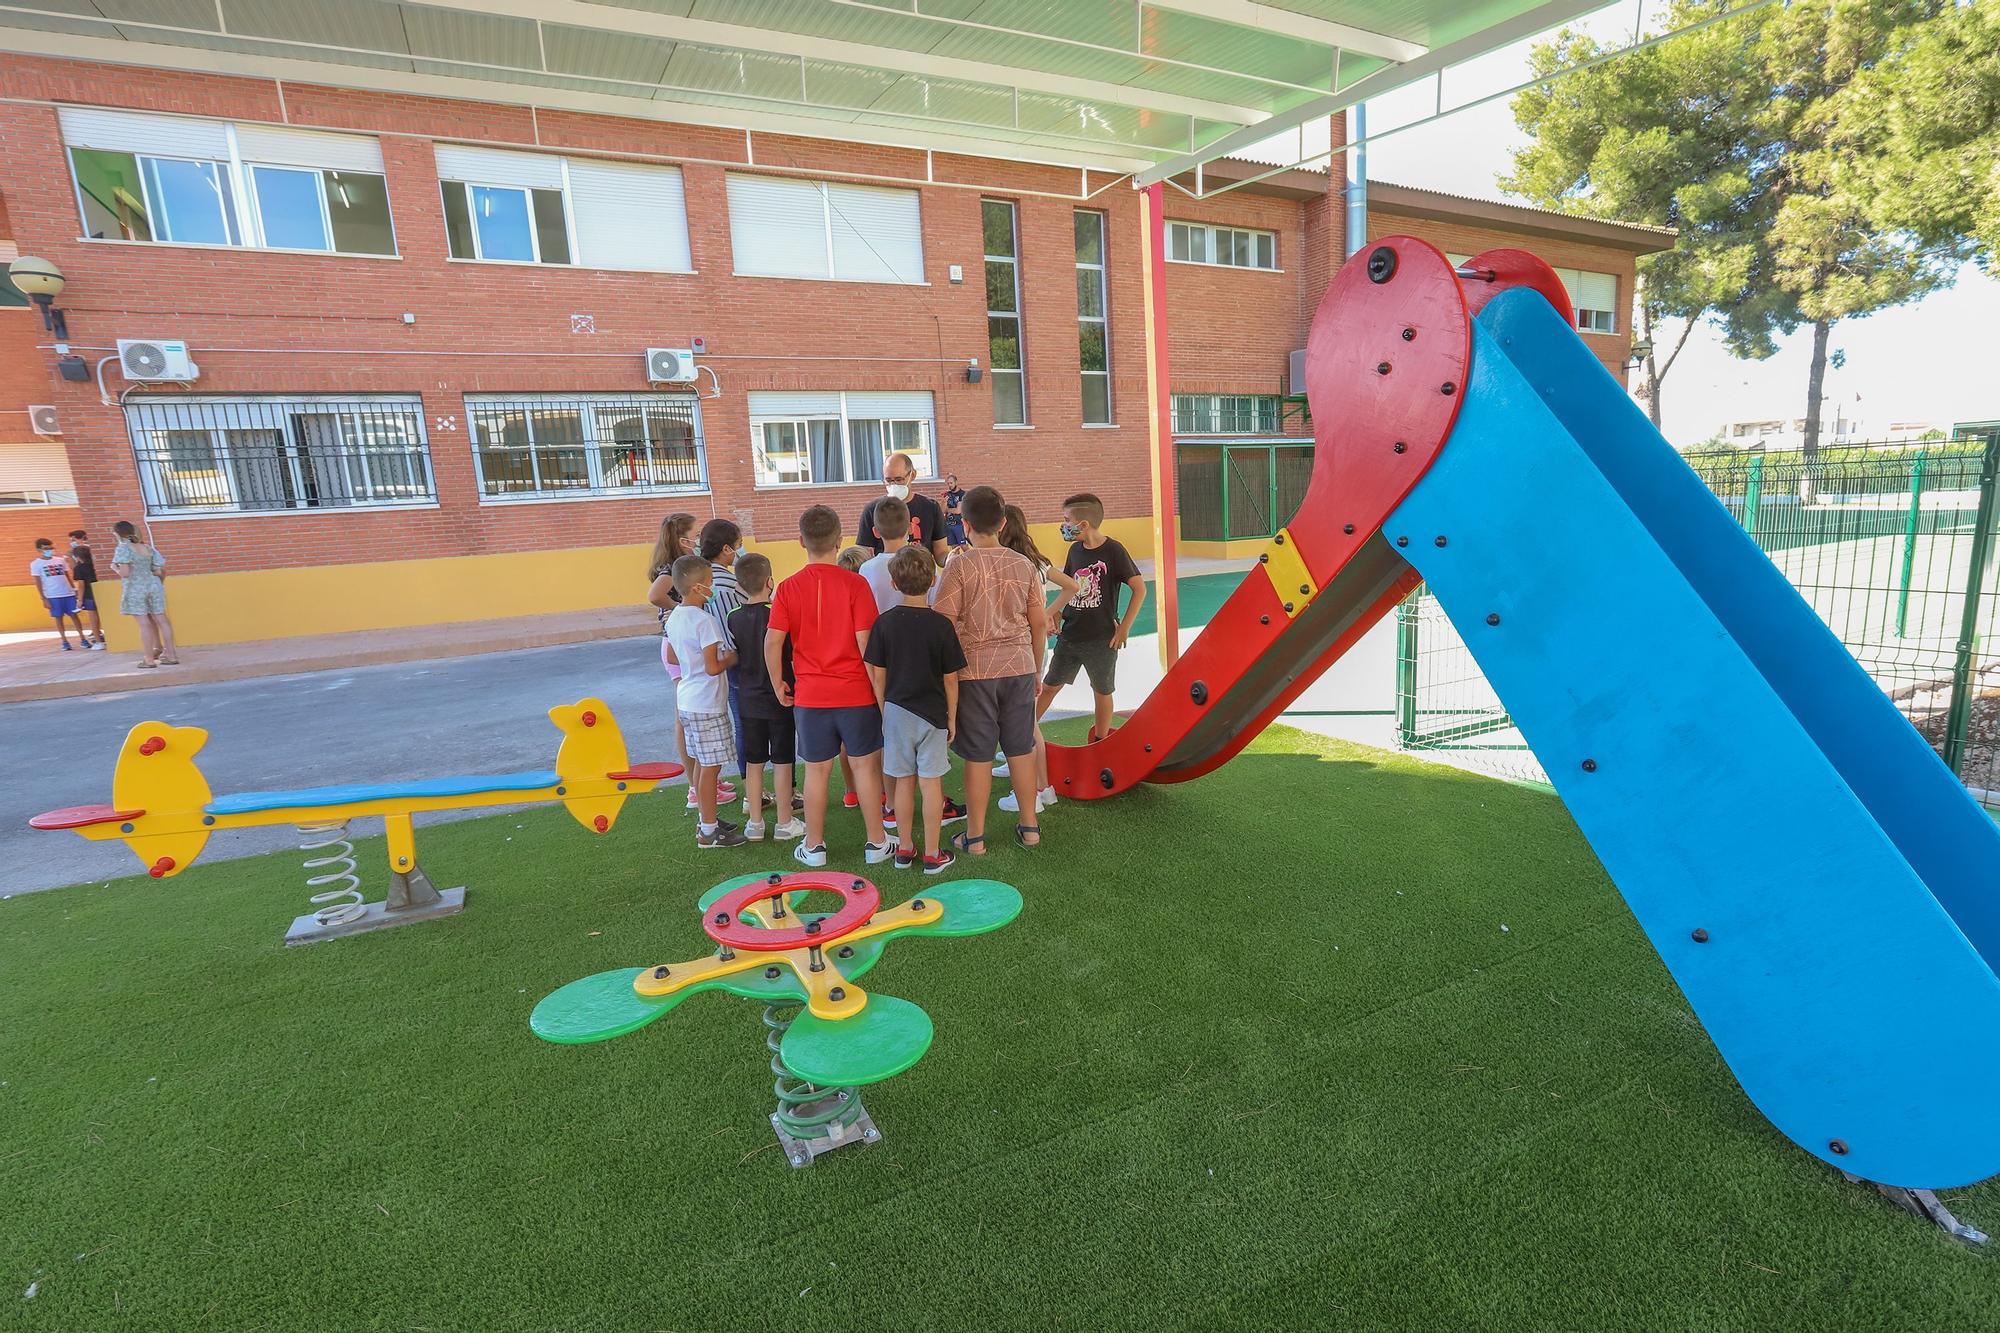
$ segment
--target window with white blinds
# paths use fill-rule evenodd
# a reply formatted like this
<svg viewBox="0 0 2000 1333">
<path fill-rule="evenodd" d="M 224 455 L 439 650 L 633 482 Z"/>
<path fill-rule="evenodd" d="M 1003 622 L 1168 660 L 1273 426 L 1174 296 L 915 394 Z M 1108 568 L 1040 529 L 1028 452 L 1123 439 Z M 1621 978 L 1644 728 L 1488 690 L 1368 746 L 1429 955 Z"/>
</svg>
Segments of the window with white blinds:
<svg viewBox="0 0 2000 1333">
<path fill-rule="evenodd" d="M 937 476 L 933 396 L 928 392 L 798 392 L 752 391 L 748 396 L 755 476 L 757 486 L 828 485 L 880 481 L 887 458 L 896 453 L 908 454 L 920 478 Z"/>
<path fill-rule="evenodd" d="M 1618 280 L 1614 274 L 1560 267 L 1553 269 L 1571 298 L 1576 326 L 1582 331 L 1609 334 L 1617 333 Z M 1471 261 L 1469 256 L 1447 253 L 1447 259 L 1455 265 L 1462 267 Z"/>
<path fill-rule="evenodd" d="M 379 143 L 373 137 L 82 107 L 58 110 L 86 238 L 379 255 L 397 253 Z"/>
<path fill-rule="evenodd" d="M 600 268 L 687 272 L 692 269 L 682 174 L 678 168 L 631 162 L 441 144 L 434 146 L 452 258 L 579 265 Z"/>
<path fill-rule="evenodd" d="M 736 274 L 742 275 L 805 278 L 915 285 L 924 282 L 920 199 L 916 190 L 732 173 L 726 177 Z"/>
<path fill-rule="evenodd" d="M 1616 275 L 1568 268 L 1557 268 L 1556 273 L 1567 289 L 1575 307 L 1576 324 L 1580 330 L 1614 335 L 1618 330 L 1616 311 L 1618 302 L 1618 284 Z"/>
</svg>

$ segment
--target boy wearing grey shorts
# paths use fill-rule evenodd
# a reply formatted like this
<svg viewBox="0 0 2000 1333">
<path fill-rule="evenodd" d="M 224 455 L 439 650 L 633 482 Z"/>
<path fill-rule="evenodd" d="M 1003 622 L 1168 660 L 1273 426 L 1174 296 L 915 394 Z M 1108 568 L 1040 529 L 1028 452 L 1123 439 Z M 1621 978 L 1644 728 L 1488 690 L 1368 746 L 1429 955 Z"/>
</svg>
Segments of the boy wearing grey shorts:
<svg viewBox="0 0 2000 1333">
<path fill-rule="evenodd" d="M 912 544 L 895 552 L 887 569 L 902 602 L 881 613 L 872 628 L 864 657 L 882 713 L 882 770 L 892 792 L 898 838 L 893 862 L 898 869 L 912 869 L 919 855 L 914 841 L 916 789 L 921 783 L 925 841 L 922 860 L 925 874 L 938 874 L 955 862 L 953 854 L 939 845 L 944 808 L 943 779 L 951 766 L 948 742 L 957 725 L 959 674 L 967 663 L 952 622 L 929 607 L 926 596 L 936 576 L 936 562 L 928 551 Z"/>
</svg>

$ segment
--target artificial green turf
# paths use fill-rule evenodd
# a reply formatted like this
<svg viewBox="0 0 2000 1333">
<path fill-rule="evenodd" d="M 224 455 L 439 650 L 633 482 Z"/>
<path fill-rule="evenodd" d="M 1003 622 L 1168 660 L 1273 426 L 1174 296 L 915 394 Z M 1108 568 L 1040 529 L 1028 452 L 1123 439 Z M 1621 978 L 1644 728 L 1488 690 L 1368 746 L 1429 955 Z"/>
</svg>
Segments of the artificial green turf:
<svg viewBox="0 0 2000 1333">
<path fill-rule="evenodd" d="M 865 1094 L 887 1141 L 790 1172 L 771 1145 L 769 1079 L 754 1002 L 703 994 L 643 1031 L 599 1046 L 548 1046 L 529 1035 L 528 1010 L 546 992 L 584 974 L 701 953 L 693 900 L 714 881 L 788 860 L 782 847 L 697 854 L 678 790 L 636 801 L 612 836 L 594 839 L 553 809 L 424 829 L 419 846 L 436 882 L 472 886 L 460 917 L 291 951 L 277 942 L 305 894 L 289 857 L 203 864 L 165 884 L 141 878 L 15 898 L 0 909 L 0 1310 L 8 1327 L 310 1329 L 1509 1328 L 1992 1328 L 2000 1318 L 2000 1266 L 1907 1217 L 1780 1139 L 1743 1098 L 1556 800 L 1541 794 L 1281 729 L 1211 778 L 1048 811 L 1046 848 L 1024 854 L 1007 839 L 968 873 L 1013 881 L 1028 898 L 1022 918 L 988 937 L 897 942 L 865 984 L 918 1002 L 937 1020 L 937 1043 L 919 1066 Z M 1951 1196 L 1971 1221 L 2000 1224 L 2000 1186 Z M 846 814 L 832 841 L 858 863 L 858 820 Z M 881 868 L 889 902 L 924 882 Z"/>
</svg>

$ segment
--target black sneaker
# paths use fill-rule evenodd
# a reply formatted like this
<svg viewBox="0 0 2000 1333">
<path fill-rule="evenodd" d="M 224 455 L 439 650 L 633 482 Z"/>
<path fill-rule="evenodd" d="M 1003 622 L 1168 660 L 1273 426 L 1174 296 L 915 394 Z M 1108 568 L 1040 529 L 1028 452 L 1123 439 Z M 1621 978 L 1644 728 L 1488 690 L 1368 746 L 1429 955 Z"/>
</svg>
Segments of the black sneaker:
<svg viewBox="0 0 2000 1333">
<path fill-rule="evenodd" d="M 941 826 L 964 820 L 967 814 L 966 807 L 948 797 L 944 800 L 942 812 Z"/>
<path fill-rule="evenodd" d="M 956 857 L 951 848 L 947 847 L 936 856 L 924 856 L 923 861 L 923 870 L 926 875 L 938 875 L 955 864 Z"/>
<path fill-rule="evenodd" d="M 697 833 L 697 848 L 703 850 L 734 847 L 746 845 L 748 841 L 739 827 L 719 824 L 713 834 Z"/>
<path fill-rule="evenodd" d="M 743 825 L 727 820 L 718 818 L 717 823 L 718 832 L 740 833 Z"/>
<path fill-rule="evenodd" d="M 913 868 L 919 859 L 919 854 L 915 846 L 907 850 L 898 845 L 894 857 L 894 869 L 905 870 Z"/>
</svg>

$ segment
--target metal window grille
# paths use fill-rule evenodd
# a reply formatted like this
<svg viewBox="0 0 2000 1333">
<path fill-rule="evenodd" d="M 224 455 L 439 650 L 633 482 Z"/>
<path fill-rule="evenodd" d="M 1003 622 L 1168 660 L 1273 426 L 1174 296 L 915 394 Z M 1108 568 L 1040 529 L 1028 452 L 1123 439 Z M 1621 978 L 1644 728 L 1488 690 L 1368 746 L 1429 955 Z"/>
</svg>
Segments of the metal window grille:
<svg viewBox="0 0 2000 1333">
<path fill-rule="evenodd" d="M 401 506 L 433 502 L 435 489 L 420 400 L 411 396 L 359 398 L 283 397 L 127 399 L 126 422 L 149 515 L 190 514 Z"/>
<path fill-rule="evenodd" d="M 587 495 L 620 495 L 701 491 L 708 486 L 698 400 L 691 394 L 651 395 L 524 395 L 467 397 L 468 427 L 483 500 L 504 501 Z"/>
<path fill-rule="evenodd" d="M 1993 566 L 2000 531 L 2000 432 L 1979 439 L 1829 447 L 1808 461 L 1802 453 L 1729 450 L 1690 452 L 1685 459 L 1962 781 L 1989 806 L 2000 807 L 2000 661 L 1993 636 L 2000 627 L 2000 598 Z M 1461 763 L 1505 777 L 1541 782 L 1547 778 L 1435 599 L 1419 588 L 1398 610 L 1398 736 L 1404 748 L 1450 753 Z"/>
</svg>

